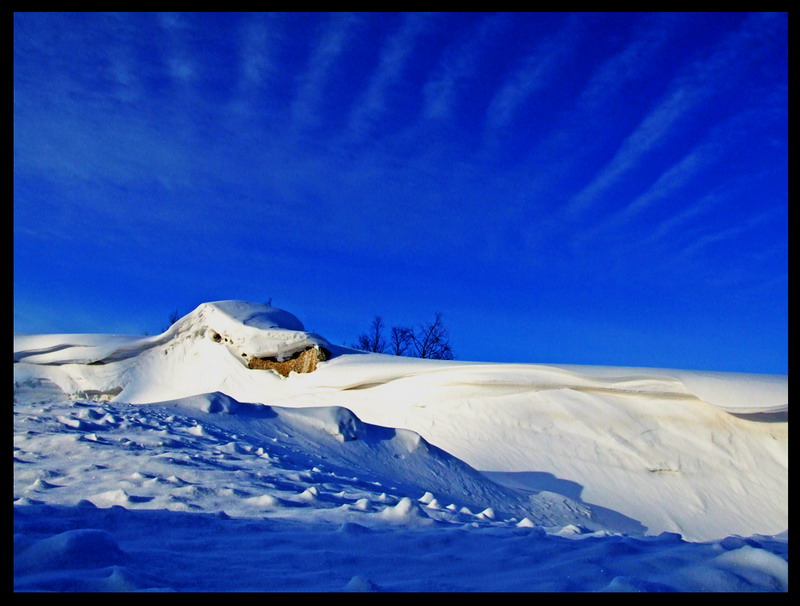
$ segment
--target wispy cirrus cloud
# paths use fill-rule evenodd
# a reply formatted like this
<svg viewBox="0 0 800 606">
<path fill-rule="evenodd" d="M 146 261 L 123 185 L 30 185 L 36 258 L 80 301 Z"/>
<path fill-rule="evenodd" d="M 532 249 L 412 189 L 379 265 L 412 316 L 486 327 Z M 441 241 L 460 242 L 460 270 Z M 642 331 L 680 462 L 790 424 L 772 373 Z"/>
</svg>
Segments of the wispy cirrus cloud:
<svg viewBox="0 0 800 606">
<path fill-rule="evenodd" d="M 362 21 L 361 16 L 351 13 L 333 13 L 326 27 L 312 52 L 307 69 L 299 78 L 297 90 L 289 111 L 293 128 L 296 132 L 313 127 L 320 121 L 318 111 L 325 89 L 332 75 L 331 71 L 352 38 L 355 29 Z"/>
<path fill-rule="evenodd" d="M 704 171 L 721 162 L 723 157 L 734 145 L 743 143 L 737 137 L 747 126 L 751 120 L 758 120 L 759 112 L 745 111 L 722 123 L 714 126 L 704 139 L 676 162 L 664 170 L 652 184 L 642 193 L 590 229 L 582 232 L 581 241 L 588 241 L 598 236 L 621 228 L 631 221 L 660 203 L 674 203 L 674 196 L 683 188 L 691 184 L 693 180 Z"/>
<path fill-rule="evenodd" d="M 639 16 L 627 35 L 625 44 L 602 61 L 589 76 L 582 90 L 571 105 L 565 105 L 557 121 L 544 130 L 541 136 L 531 141 L 531 146 L 521 165 L 521 171 L 527 173 L 526 179 L 530 184 L 532 175 L 536 175 L 541 188 L 559 188 L 558 182 L 566 177 L 571 185 L 574 178 L 570 173 L 578 171 L 583 174 L 583 165 L 607 145 L 609 121 L 597 118 L 624 103 L 626 93 L 643 81 L 652 78 L 652 72 L 673 35 L 686 21 L 680 15 L 653 13 Z M 564 209 L 559 207 L 544 223 L 554 225 L 564 223 Z"/>
<path fill-rule="evenodd" d="M 611 159 L 591 181 L 572 198 L 565 210 L 568 217 L 575 217 L 591 206 L 602 193 L 623 175 L 639 163 L 645 154 L 670 133 L 671 129 L 692 108 L 696 106 L 699 100 L 696 87 L 686 88 L 681 87 L 673 91 L 641 121 L 634 131 L 623 141 Z"/>
<path fill-rule="evenodd" d="M 615 314 L 621 324 L 644 313 L 649 305 L 669 307 L 669 296 L 695 297 L 698 309 L 708 301 L 741 300 L 743 288 L 710 288 L 711 279 L 726 274 L 781 284 L 786 240 L 786 205 L 788 96 L 786 15 L 731 13 L 359 13 L 16 13 L 14 20 L 14 194 L 17 259 L 15 278 L 31 302 L 69 298 L 67 289 L 43 290 L 42 267 L 57 268 L 58 281 L 102 286 L 110 280 L 191 284 L 212 282 L 234 289 L 284 273 L 283 288 L 298 288 L 298 271 L 353 277 L 331 286 L 352 309 L 363 309 L 363 287 L 382 280 L 388 293 L 406 271 L 408 299 L 426 305 L 437 288 L 445 301 L 460 291 L 492 293 L 527 310 L 549 298 L 554 313 L 584 314 L 587 327 Z M 173 297 L 168 288 L 145 288 L 149 296 Z M 754 309 L 763 307 L 761 297 L 748 290 Z"/>
<path fill-rule="evenodd" d="M 706 58 L 694 61 L 673 80 L 666 94 L 661 100 L 623 141 L 609 162 L 570 200 L 565 209 L 566 216 L 574 218 L 597 202 L 610 186 L 642 161 L 648 153 L 665 141 L 684 118 L 712 96 L 724 91 L 730 82 L 736 79 L 737 73 L 754 60 L 769 45 L 762 42 L 760 47 L 754 47 L 751 41 L 769 39 L 769 32 L 781 27 L 782 21 L 780 15 L 753 14 L 746 17 L 740 28 L 724 38 Z"/>
<path fill-rule="evenodd" d="M 624 48 L 601 63 L 591 76 L 576 102 L 573 113 L 592 115 L 602 110 L 618 96 L 621 88 L 630 83 L 647 78 L 651 72 L 650 68 L 676 31 L 684 22 L 685 16 L 673 13 L 648 13 L 641 16 L 642 21 L 634 27 L 629 41 Z"/>
<path fill-rule="evenodd" d="M 783 213 L 782 209 L 772 209 L 753 216 L 749 220 L 737 223 L 724 229 L 710 230 L 695 239 L 675 254 L 672 260 L 674 263 L 682 265 L 698 255 L 705 249 L 714 245 L 737 238 L 748 231 L 758 228 L 769 222 L 779 219 Z"/>
<path fill-rule="evenodd" d="M 646 237 L 634 242 L 639 248 L 650 248 L 667 239 L 669 235 L 698 218 L 707 215 L 725 203 L 727 199 L 727 194 L 718 188 L 701 197 L 679 212 L 674 213 L 659 223 Z"/>
<path fill-rule="evenodd" d="M 176 85 L 189 89 L 198 78 L 199 66 L 195 60 L 193 54 L 187 45 L 186 33 L 190 25 L 182 13 L 157 13 L 159 25 L 164 33 L 166 42 L 164 56 L 164 60 L 168 69 L 169 73 Z"/>
<path fill-rule="evenodd" d="M 231 103 L 234 109 L 242 110 L 248 108 L 253 109 L 257 108 L 272 79 L 280 67 L 277 55 L 278 47 L 284 37 L 278 26 L 276 16 L 271 13 L 255 13 L 248 19 L 242 20 L 237 41 L 238 61 L 237 79 Z"/>
<path fill-rule="evenodd" d="M 109 91 L 109 96 L 118 101 L 130 107 L 145 98 L 147 92 L 143 77 L 143 67 L 136 56 L 135 42 L 138 34 L 138 27 L 130 22 L 125 14 L 111 13 L 102 16 L 105 26 L 112 34 L 117 43 L 105 50 L 108 74 L 112 84 Z"/>
<path fill-rule="evenodd" d="M 571 15 L 564 26 L 556 33 L 544 39 L 533 54 L 524 57 L 517 69 L 510 73 L 505 82 L 494 95 L 488 106 L 485 121 L 485 137 L 491 140 L 501 130 L 510 125 L 522 106 L 538 91 L 550 84 L 550 80 L 562 60 L 574 53 L 573 46 L 579 39 L 584 27 L 582 15 Z"/>
<path fill-rule="evenodd" d="M 240 76 L 238 87 L 243 93 L 259 88 L 264 82 L 277 68 L 273 48 L 278 37 L 275 30 L 273 14 L 255 14 L 252 19 L 243 21 L 239 50 L 240 58 Z"/>
<path fill-rule="evenodd" d="M 768 221 L 779 219 L 781 210 L 771 205 L 769 211 L 763 212 L 756 218 L 751 217 L 740 220 L 738 226 L 719 230 L 713 236 L 708 227 L 716 224 L 721 213 L 732 214 L 744 192 L 752 190 L 754 183 L 768 183 L 774 179 L 774 175 L 762 170 L 755 173 L 742 173 L 719 184 L 713 186 L 704 195 L 697 192 L 704 190 L 688 185 L 684 191 L 675 191 L 673 197 L 663 200 L 668 210 L 658 220 L 634 223 L 645 227 L 634 230 L 626 229 L 625 225 L 620 225 L 615 237 L 606 239 L 603 246 L 611 242 L 615 257 L 625 264 L 627 259 L 660 259 L 660 272 L 671 272 L 678 266 L 675 261 L 688 261 L 714 243 L 723 243 L 734 236 L 762 226 Z M 580 241 L 586 250 L 592 240 L 596 240 L 591 246 L 598 246 L 596 235 L 593 231 Z M 685 203 L 681 206 L 675 204 L 676 196 Z"/>
<path fill-rule="evenodd" d="M 430 28 L 439 16 L 429 13 L 411 13 L 406 15 L 398 31 L 387 40 L 382 49 L 377 67 L 366 89 L 361 95 L 350 113 L 347 128 L 352 139 L 359 140 L 368 135 L 386 112 L 387 98 L 393 85 L 400 81 L 404 70 L 420 35 Z"/>
<path fill-rule="evenodd" d="M 466 41 L 462 41 L 446 49 L 440 64 L 433 76 L 425 85 L 423 90 L 424 102 L 422 117 L 427 120 L 449 119 L 452 115 L 460 87 L 473 75 L 477 61 L 486 44 L 495 41 L 495 37 L 513 22 L 513 15 L 500 13 L 484 17 L 477 25 L 473 34 Z"/>
</svg>

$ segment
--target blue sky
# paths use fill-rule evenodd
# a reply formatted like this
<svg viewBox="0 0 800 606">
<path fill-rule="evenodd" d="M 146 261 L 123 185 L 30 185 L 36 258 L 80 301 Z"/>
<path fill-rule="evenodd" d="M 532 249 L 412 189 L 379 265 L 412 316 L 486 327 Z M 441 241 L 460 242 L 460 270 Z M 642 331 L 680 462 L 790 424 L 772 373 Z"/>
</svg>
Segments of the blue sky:
<svg viewBox="0 0 800 606">
<path fill-rule="evenodd" d="M 185 314 L 201 302 L 221 299 L 270 300 L 336 344 L 351 344 L 377 314 L 389 325 L 422 323 L 442 311 L 457 358 L 466 360 L 668 367 L 785 374 L 788 368 L 788 17 L 780 13 L 232 13 L 16 13 L 14 20 L 14 327 L 17 332 L 159 333 L 173 309 Z"/>
</svg>

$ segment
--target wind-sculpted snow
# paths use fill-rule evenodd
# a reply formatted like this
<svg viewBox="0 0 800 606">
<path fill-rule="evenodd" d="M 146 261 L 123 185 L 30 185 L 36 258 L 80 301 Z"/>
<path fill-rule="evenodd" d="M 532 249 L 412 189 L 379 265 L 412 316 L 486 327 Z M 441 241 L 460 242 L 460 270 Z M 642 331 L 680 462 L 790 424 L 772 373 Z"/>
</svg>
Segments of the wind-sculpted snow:
<svg viewBox="0 0 800 606">
<path fill-rule="evenodd" d="M 305 332 L 303 325 L 292 313 L 267 305 L 231 300 L 203 304 L 176 322 L 160 335 L 145 338 L 113 335 L 49 335 L 15 336 L 15 361 L 39 364 L 89 364 L 108 363 L 134 357 L 153 349 L 166 351 L 192 339 L 208 338 L 224 346 L 240 363 L 243 356 L 286 358 L 299 351 L 315 345 L 323 345 L 333 349 L 322 337 Z"/>
<path fill-rule="evenodd" d="M 496 484 L 461 461 L 431 444 L 414 431 L 376 426 L 364 423 L 345 407 L 286 408 L 237 402 L 221 393 L 202 395 L 156 404 L 144 410 L 152 411 L 154 406 L 183 412 L 202 424 L 231 432 L 239 438 L 270 447 L 277 442 L 311 458 L 315 465 L 333 466 L 343 473 L 351 473 L 361 478 L 372 478 L 378 485 L 391 478 L 393 492 L 401 495 L 433 492 L 452 509 L 469 509 L 479 512 L 491 507 L 509 516 L 534 517 L 539 523 L 552 526 L 580 521 L 585 526 L 595 526 L 586 508 L 562 499 L 561 510 L 548 500 L 545 506 L 535 498 Z"/>
<path fill-rule="evenodd" d="M 648 369 L 480 363 L 410 359 L 345 350 L 307 332 L 295 316 L 264 305 L 227 301 L 202 305 L 157 337 L 50 335 L 15 337 L 14 410 L 15 587 L 22 590 L 497 591 L 783 591 L 787 590 L 788 490 L 788 385 L 786 377 Z M 307 374 L 248 369 L 241 354 L 282 357 L 310 344 L 327 347 L 334 356 Z"/>
</svg>

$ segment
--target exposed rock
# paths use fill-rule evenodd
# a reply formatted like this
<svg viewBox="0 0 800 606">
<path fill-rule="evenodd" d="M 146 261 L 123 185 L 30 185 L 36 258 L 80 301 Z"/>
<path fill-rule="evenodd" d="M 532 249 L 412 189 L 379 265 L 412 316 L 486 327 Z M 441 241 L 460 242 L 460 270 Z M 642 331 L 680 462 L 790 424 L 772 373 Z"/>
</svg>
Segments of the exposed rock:
<svg viewBox="0 0 800 606">
<path fill-rule="evenodd" d="M 77 400 L 108 401 L 110 401 L 122 391 L 122 387 L 115 387 L 105 390 L 99 390 L 89 389 L 76 392 L 72 397 Z"/>
<path fill-rule="evenodd" d="M 288 377 L 291 372 L 304 373 L 313 372 L 317 367 L 318 362 L 324 361 L 330 358 L 330 352 L 319 346 L 315 346 L 299 352 L 298 352 L 288 359 L 280 361 L 276 358 L 272 357 L 263 357 L 265 358 L 252 357 L 248 359 L 248 368 L 253 369 L 258 369 L 275 370 L 284 377 Z"/>
</svg>

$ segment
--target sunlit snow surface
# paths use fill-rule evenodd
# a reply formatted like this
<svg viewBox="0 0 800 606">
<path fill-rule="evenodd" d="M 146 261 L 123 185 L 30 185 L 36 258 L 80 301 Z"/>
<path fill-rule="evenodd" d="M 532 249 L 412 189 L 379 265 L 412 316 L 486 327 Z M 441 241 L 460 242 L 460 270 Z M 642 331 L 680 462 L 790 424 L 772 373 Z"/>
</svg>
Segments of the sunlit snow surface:
<svg viewBox="0 0 800 606">
<path fill-rule="evenodd" d="M 788 377 L 632 368 L 497 364 L 420 360 L 362 353 L 335 347 L 283 310 L 237 301 L 203 304 L 159 336 L 47 335 L 15 336 L 14 451 L 14 578 L 17 591 L 788 591 Z M 247 369 L 243 355 L 285 357 L 312 345 L 322 345 L 335 355 L 312 373 L 283 377 L 272 371 Z"/>
</svg>

